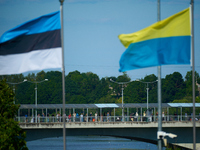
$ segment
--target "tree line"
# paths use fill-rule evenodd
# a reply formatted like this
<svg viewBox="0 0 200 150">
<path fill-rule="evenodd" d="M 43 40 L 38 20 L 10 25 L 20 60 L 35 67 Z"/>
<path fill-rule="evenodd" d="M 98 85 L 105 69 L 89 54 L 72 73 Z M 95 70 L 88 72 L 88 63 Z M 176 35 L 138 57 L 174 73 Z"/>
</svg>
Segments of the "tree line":
<svg viewBox="0 0 200 150">
<path fill-rule="evenodd" d="M 147 99 L 147 87 L 148 91 L 149 103 L 157 103 L 157 76 L 153 74 L 145 76 L 145 77 L 135 81 L 131 81 L 131 78 L 125 73 L 117 77 L 112 76 L 110 77 L 105 77 L 100 79 L 98 75 L 91 72 L 83 73 L 78 72 L 80 71 L 74 71 L 65 76 L 65 90 L 66 104 L 82 104 L 105 103 L 121 103 L 122 99 L 122 87 L 123 89 L 123 97 L 124 103 L 146 103 Z M 36 81 L 42 81 L 48 78 L 48 82 L 37 83 L 37 100 L 38 104 L 62 104 L 62 73 L 57 71 L 53 71 L 47 72 L 42 71 L 36 74 L 32 73 L 25 76 L 23 74 L 15 75 L 11 75 L 1 76 L 0 79 L 6 79 L 6 81 L 9 85 L 15 92 L 15 104 L 35 104 L 35 93 Z M 189 71 L 184 78 L 179 72 L 175 72 L 172 74 L 166 75 L 166 77 L 161 79 L 162 85 L 162 103 L 177 102 L 192 102 L 192 71 Z M 195 75 L 196 83 L 200 83 L 200 79 L 199 74 L 195 71 Z M 196 101 L 200 102 L 198 87 L 196 87 Z M 25 79 L 28 81 L 18 84 L 17 83 L 21 82 Z M 113 81 L 118 82 L 118 83 L 111 82 L 110 79 Z M 117 84 L 122 82 L 125 84 Z"/>
</svg>

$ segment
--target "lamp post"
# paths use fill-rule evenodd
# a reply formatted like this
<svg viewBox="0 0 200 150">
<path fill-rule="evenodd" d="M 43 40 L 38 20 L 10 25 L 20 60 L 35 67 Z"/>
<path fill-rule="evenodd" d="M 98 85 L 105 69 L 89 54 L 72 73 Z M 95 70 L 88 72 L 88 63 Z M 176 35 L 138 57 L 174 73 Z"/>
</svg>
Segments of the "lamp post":
<svg viewBox="0 0 200 150">
<path fill-rule="evenodd" d="M 12 85 L 13 85 L 13 91 L 15 95 L 15 87 L 16 84 L 20 84 L 26 82 L 28 80 L 26 79 L 25 79 L 21 82 L 16 82 L 18 83 L 10 82 L 5 82 Z M 14 105 L 15 103 L 15 96 L 14 97 Z"/>
<path fill-rule="evenodd" d="M 139 81 L 139 82 L 147 84 L 147 89 L 146 87 L 147 93 L 147 112 L 148 110 L 148 100 L 149 90 L 148 86 L 149 84 L 157 82 L 158 80 L 151 82 L 145 82 L 141 81 L 138 79 L 135 81 Z M 148 114 L 147 113 L 147 115 L 148 115 Z"/>
<path fill-rule="evenodd" d="M 133 81 L 125 82 L 119 82 L 113 81 L 111 78 L 110 80 L 111 82 L 116 83 L 120 85 L 121 83 L 122 87 L 122 121 L 124 121 L 124 113 L 123 100 L 123 89 L 124 91 L 123 85 L 125 84 L 127 84 Z"/>
<path fill-rule="evenodd" d="M 37 84 L 47 81 L 49 80 L 47 79 L 40 81 L 26 81 L 28 82 L 36 84 L 35 85 L 35 104 L 36 108 L 35 113 L 35 121 L 37 124 Z"/>
</svg>

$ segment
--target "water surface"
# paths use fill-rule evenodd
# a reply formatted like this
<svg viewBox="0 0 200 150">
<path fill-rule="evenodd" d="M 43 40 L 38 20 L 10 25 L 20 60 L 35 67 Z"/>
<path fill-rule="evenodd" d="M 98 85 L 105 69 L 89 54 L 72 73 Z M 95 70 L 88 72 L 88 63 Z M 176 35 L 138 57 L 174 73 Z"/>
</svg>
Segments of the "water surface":
<svg viewBox="0 0 200 150">
<path fill-rule="evenodd" d="M 137 141 L 128 139 L 120 138 L 105 136 L 67 136 L 66 140 L 67 146 L 66 144 L 67 150 L 157 150 L 157 146 L 153 144 L 142 142 Z M 27 147 L 28 145 L 29 150 L 62 150 L 63 148 L 63 138 L 61 137 L 57 137 L 55 138 L 48 138 L 32 141 L 27 142 Z"/>
</svg>

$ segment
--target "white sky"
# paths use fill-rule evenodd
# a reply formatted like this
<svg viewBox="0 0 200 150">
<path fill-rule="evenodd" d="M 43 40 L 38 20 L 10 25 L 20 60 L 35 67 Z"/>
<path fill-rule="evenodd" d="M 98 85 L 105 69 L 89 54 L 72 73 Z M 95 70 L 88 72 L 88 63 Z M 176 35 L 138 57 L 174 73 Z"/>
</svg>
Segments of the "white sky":
<svg viewBox="0 0 200 150">
<path fill-rule="evenodd" d="M 157 20 L 157 0 L 65 0 L 64 5 L 64 37 L 65 59 L 65 68 L 66 74 L 73 71 L 77 70 L 81 72 L 92 72 L 98 75 L 100 78 L 114 76 L 116 77 L 123 74 L 118 71 L 120 58 L 125 49 L 118 39 L 118 35 L 124 33 L 132 33 L 142 29 L 156 22 Z M 43 15 L 60 10 L 60 5 L 59 0 L 0 0 L 0 36 L 8 30 L 20 24 Z M 195 69 L 200 75 L 200 0 L 194 0 L 194 27 L 195 34 Z M 190 0 L 160 0 L 161 4 L 161 19 L 164 19 L 190 6 Z M 191 70 L 191 66 L 187 65 L 183 66 L 172 65 L 168 66 L 162 66 L 161 73 L 163 77 L 176 71 L 181 73 L 185 77 L 186 73 Z M 154 74 L 157 76 L 157 67 L 153 67 L 149 68 L 139 69 L 126 72 L 132 79 L 143 78 L 147 75 Z"/>
</svg>

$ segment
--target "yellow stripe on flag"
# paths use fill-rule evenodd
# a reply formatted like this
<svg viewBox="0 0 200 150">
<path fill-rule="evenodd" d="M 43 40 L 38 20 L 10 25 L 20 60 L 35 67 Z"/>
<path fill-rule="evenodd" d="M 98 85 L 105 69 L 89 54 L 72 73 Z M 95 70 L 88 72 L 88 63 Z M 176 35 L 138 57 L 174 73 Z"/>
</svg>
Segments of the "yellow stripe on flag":
<svg viewBox="0 0 200 150">
<path fill-rule="evenodd" d="M 134 43 L 152 39 L 167 37 L 180 36 L 186 36 L 191 35 L 190 24 L 190 8 L 188 8 L 184 10 L 161 21 L 155 23 L 148 27 L 136 32 L 129 34 L 122 34 L 118 36 L 122 44 L 127 48 L 128 48 L 131 43 Z"/>
</svg>

